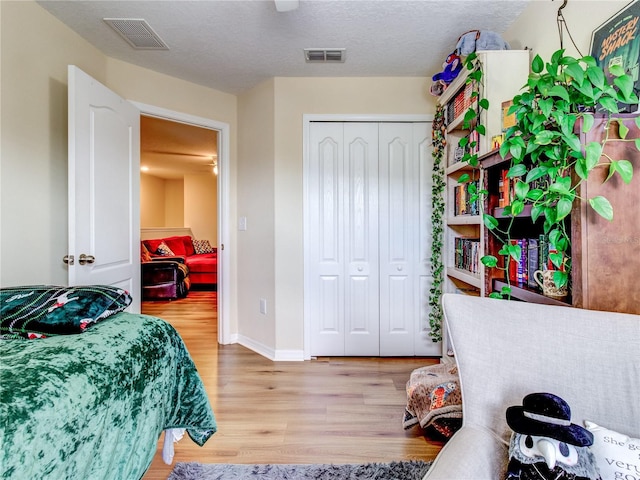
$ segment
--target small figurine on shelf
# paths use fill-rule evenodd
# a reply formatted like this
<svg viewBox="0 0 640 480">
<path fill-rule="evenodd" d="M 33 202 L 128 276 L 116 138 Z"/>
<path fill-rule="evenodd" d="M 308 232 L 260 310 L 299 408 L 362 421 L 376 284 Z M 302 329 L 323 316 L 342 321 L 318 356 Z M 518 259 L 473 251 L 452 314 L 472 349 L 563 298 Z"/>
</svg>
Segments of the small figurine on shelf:
<svg viewBox="0 0 640 480">
<path fill-rule="evenodd" d="M 435 96 L 440 96 L 448 86 L 458 75 L 462 69 L 462 63 L 459 56 L 454 52 L 450 53 L 443 64 L 443 71 L 432 76 L 433 83 L 430 90 L 430 93 Z"/>
</svg>

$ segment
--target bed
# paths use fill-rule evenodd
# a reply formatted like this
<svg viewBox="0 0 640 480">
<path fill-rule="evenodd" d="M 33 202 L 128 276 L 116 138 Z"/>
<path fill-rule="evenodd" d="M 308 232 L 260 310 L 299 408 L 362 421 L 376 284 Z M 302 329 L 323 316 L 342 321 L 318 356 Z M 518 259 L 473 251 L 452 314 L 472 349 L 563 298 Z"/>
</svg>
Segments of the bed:
<svg viewBox="0 0 640 480">
<path fill-rule="evenodd" d="M 183 428 L 195 443 L 202 446 L 216 430 L 215 419 L 199 374 L 180 337 L 173 327 L 162 319 L 123 311 L 130 302 L 129 294 L 113 287 L 61 287 L 40 286 L 0 289 L 0 418 L 0 477 L 15 479 L 140 479 L 153 460 L 162 430 L 172 433 L 165 436 L 170 443 Z M 95 301 L 96 291 L 108 297 L 105 301 Z"/>
</svg>

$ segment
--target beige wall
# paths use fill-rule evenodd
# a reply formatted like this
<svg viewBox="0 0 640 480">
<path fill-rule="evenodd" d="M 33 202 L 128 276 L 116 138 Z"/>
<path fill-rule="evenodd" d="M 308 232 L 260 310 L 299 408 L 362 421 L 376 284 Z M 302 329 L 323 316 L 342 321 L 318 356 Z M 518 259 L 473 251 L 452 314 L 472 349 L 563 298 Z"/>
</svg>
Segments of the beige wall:
<svg viewBox="0 0 640 480">
<path fill-rule="evenodd" d="M 102 82 L 106 77 L 106 57 L 34 2 L 4 2 L 0 3 L 2 25 L 0 42 L 2 70 L 1 87 L 2 92 L 1 123 L 0 223 L 1 227 L 0 282 L 1 286 L 44 283 L 67 284 L 67 272 L 62 260 L 67 251 L 67 64 L 75 64 Z"/>
<path fill-rule="evenodd" d="M 141 172 L 140 179 L 140 228 L 165 227 L 165 197 L 165 180 L 158 177 Z"/>
<path fill-rule="evenodd" d="M 164 180 L 164 201 L 163 205 L 164 209 L 164 227 L 186 227 L 191 226 L 185 222 L 185 183 L 184 179 L 170 179 Z"/>
<path fill-rule="evenodd" d="M 106 57 L 33 1 L 12 2 L 0 1 L 1 17 L 1 113 L 0 232 L 2 248 L 0 254 L 0 286 L 45 283 L 65 284 L 68 276 L 62 259 L 67 250 L 67 64 L 74 64 L 122 96 L 130 100 L 230 124 L 230 213 L 235 219 L 235 205 L 237 108 L 235 96 L 200 86 Z M 235 304 L 236 287 L 235 249 L 231 249 L 229 270 L 231 274 L 230 331 L 237 331 Z M 231 243 L 235 242 L 235 231 L 231 231 Z"/>
<path fill-rule="evenodd" d="M 400 114 L 409 115 L 435 113 L 435 99 L 426 92 L 427 83 L 424 78 L 384 78 L 276 78 L 275 83 L 275 143 L 274 202 L 275 265 L 276 348 L 282 351 L 303 349 L 303 138 L 303 114 L 351 114 L 355 115 Z"/>
<path fill-rule="evenodd" d="M 184 180 L 180 179 L 164 179 L 142 172 L 141 177 L 140 196 L 141 200 L 140 207 L 140 228 L 169 227 L 184 227 L 185 204 L 184 193 Z"/>
<path fill-rule="evenodd" d="M 212 245 L 217 245 L 217 177 L 213 173 L 204 175 L 200 174 L 184 175 L 184 203 L 183 207 L 184 217 L 184 227 L 190 227 L 196 239 L 209 239 Z"/>
<path fill-rule="evenodd" d="M 239 98 L 238 109 L 239 118 L 238 153 L 238 176 L 243 179 L 238 184 L 238 216 L 247 217 L 247 230 L 238 232 L 238 242 L 239 300 L 238 305 L 240 341 L 267 351 L 275 348 L 276 313 L 274 309 L 275 295 L 275 273 L 274 260 L 275 254 L 274 221 L 274 79 L 262 83 Z M 260 313 L 260 298 L 267 301 L 267 311 L 266 316 Z M 233 228 L 237 228 L 237 217 L 232 223 Z"/>
</svg>

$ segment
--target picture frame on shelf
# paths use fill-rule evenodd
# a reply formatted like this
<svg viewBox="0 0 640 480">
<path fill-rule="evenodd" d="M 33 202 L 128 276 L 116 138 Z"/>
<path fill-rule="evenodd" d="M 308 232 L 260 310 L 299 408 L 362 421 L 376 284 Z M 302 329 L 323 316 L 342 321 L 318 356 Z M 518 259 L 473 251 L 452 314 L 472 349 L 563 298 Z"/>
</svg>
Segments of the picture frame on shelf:
<svg viewBox="0 0 640 480">
<path fill-rule="evenodd" d="M 631 76 L 634 82 L 634 92 L 640 95 L 640 0 L 634 0 L 594 30 L 592 34 L 590 55 L 595 58 L 597 64 L 607 73 L 610 66 L 619 65 Z M 640 105 L 629 107 L 625 105 L 626 109 L 621 108 L 621 113 L 632 113 L 640 111 Z"/>
</svg>

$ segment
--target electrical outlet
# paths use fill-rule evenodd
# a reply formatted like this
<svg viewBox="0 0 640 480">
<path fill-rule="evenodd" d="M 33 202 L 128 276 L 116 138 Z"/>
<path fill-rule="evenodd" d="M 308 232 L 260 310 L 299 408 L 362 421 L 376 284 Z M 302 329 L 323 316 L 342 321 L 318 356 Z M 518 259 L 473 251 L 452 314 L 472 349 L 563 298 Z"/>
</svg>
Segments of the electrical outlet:
<svg viewBox="0 0 640 480">
<path fill-rule="evenodd" d="M 260 299 L 260 313 L 264 315 L 266 315 L 267 311 L 267 303 L 266 299 Z"/>
</svg>

